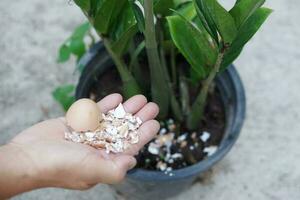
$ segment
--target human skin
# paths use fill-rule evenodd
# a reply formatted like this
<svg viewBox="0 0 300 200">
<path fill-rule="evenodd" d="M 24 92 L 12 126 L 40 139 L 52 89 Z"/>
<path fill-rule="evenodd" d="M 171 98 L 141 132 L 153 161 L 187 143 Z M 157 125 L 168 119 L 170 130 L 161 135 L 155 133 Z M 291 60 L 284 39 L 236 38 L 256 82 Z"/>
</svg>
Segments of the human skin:
<svg viewBox="0 0 300 200">
<path fill-rule="evenodd" d="M 147 143 L 155 136 L 159 129 L 159 123 L 154 119 L 158 113 L 158 106 L 152 102 L 148 103 L 145 97 L 141 95 L 136 95 L 122 104 L 127 112 L 132 113 L 141 118 L 144 124 L 139 128 L 140 138 L 138 143 L 130 146 L 125 152 L 117 154 L 112 153 L 108 154 L 103 150 L 98 150 L 87 145 L 70 142 L 64 139 L 64 133 L 66 129 L 66 122 L 64 118 L 58 118 L 45 121 L 35 125 L 25 130 L 19 134 L 8 143 L 0 148 L 0 199 L 5 199 L 24 192 L 39 188 L 50 187 L 57 187 L 82 190 L 90 188 L 99 183 L 113 184 L 121 182 L 124 178 L 127 171 L 136 165 L 136 161 L 134 155 Z M 112 94 L 107 96 L 97 103 L 103 113 L 116 107 L 122 100 L 122 96 L 118 94 Z"/>
</svg>

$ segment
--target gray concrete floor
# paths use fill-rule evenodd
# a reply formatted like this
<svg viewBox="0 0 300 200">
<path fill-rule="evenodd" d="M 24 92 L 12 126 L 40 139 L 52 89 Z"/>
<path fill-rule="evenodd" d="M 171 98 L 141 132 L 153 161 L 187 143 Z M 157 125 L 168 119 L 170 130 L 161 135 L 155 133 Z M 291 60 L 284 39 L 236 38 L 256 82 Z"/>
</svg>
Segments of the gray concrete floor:
<svg viewBox="0 0 300 200">
<path fill-rule="evenodd" d="M 235 146 L 225 159 L 215 166 L 211 177 L 205 181 L 194 185 L 188 191 L 173 199 L 208 200 L 243 199 L 269 200 L 284 199 L 295 200 L 300 199 L 300 108 L 299 103 L 300 63 L 299 38 L 300 1 L 294 0 L 285 1 L 279 0 L 274 0 L 267 2 L 275 11 L 262 29 L 250 43 L 236 62 L 247 92 L 247 118 L 240 138 Z M 85 19 L 77 8 L 66 0 L 62 1 L 58 0 L 46 1 L 34 0 L 20 1 L 0 0 L 0 113 L 2 117 L 0 123 L 0 144 L 3 144 L 23 129 L 41 120 L 64 114 L 51 97 L 50 93 L 54 87 L 62 83 L 75 83 L 78 77 L 72 74 L 74 68 L 72 62 L 60 66 L 55 62 L 58 46 L 70 33 L 76 25 Z M 43 189 L 20 195 L 14 199 L 115 199 L 109 187 L 104 185 L 100 185 L 92 189 L 84 192 L 59 189 Z"/>
</svg>

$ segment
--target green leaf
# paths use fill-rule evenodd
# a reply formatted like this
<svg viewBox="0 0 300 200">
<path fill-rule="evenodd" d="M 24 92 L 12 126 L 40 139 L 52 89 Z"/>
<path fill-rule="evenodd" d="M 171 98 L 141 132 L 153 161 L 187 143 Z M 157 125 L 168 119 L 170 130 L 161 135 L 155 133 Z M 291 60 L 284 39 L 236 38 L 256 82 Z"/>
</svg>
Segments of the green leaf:
<svg viewBox="0 0 300 200">
<path fill-rule="evenodd" d="M 193 2 L 187 2 L 183 4 L 178 8 L 175 10 L 182 15 L 185 19 L 189 20 L 189 21 L 194 19 L 196 17 L 197 13 L 194 5 Z"/>
<path fill-rule="evenodd" d="M 139 2 L 141 1 L 134 0 L 130 0 L 130 4 L 132 8 L 134 15 L 138 25 L 138 28 L 141 33 L 144 32 L 145 28 L 145 20 L 143 12 L 143 7 L 141 3 Z"/>
<path fill-rule="evenodd" d="M 233 17 L 216 1 L 218 0 L 195 0 L 199 12 L 198 12 L 200 19 L 204 17 L 207 23 L 207 24 L 212 31 L 213 35 L 214 34 L 212 30 L 217 29 L 220 35 L 225 43 L 231 43 L 235 38 L 237 33 L 237 29 Z"/>
<path fill-rule="evenodd" d="M 71 52 L 79 58 L 86 52 L 86 50 L 84 42 L 82 39 L 79 39 L 75 38 L 77 39 L 72 39 L 70 42 L 70 44 L 69 48 Z"/>
<path fill-rule="evenodd" d="M 90 1 L 88 0 L 74 0 L 74 1 L 84 12 L 88 13 L 90 9 Z"/>
<path fill-rule="evenodd" d="M 254 12 L 264 4 L 265 0 L 240 0 L 230 11 L 230 13 L 233 17 L 235 21 L 237 27 L 239 28 Z"/>
<path fill-rule="evenodd" d="M 62 63 L 67 61 L 68 60 L 69 60 L 71 53 L 71 52 L 69 48 L 66 44 L 63 44 L 60 48 L 59 50 L 59 54 L 57 60 L 58 63 Z"/>
<path fill-rule="evenodd" d="M 253 13 L 251 17 L 249 17 L 239 30 L 238 35 L 238 36 L 233 42 L 229 49 L 225 54 L 224 59 L 222 63 L 222 70 L 223 70 L 235 60 L 238 56 L 247 42 L 252 38 L 259 29 L 261 26 L 272 12 L 272 10 L 268 8 L 259 8 L 258 10 Z"/>
<path fill-rule="evenodd" d="M 120 55 L 124 53 L 127 49 L 129 41 L 131 40 L 138 30 L 136 25 L 133 25 L 120 36 L 117 41 L 113 43 L 112 49 L 116 52 L 116 54 Z"/>
<path fill-rule="evenodd" d="M 111 30 L 110 33 L 110 37 L 112 41 L 112 48 L 115 53 L 119 55 L 123 54 L 127 49 L 129 41 L 130 41 L 137 32 L 138 31 L 137 27 L 137 23 L 131 6 L 130 5 L 128 1 L 124 6 L 122 11 L 118 17 L 114 26 Z"/>
<path fill-rule="evenodd" d="M 175 5 L 173 0 L 158 0 L 154 1 L 154 13 L 157 14 L 164 16 L 166 16 L 170 14 L 171 12 L 170 8 L 175 8 Z"/>
<path fill-rule="evenodd" d="M 200 77 L 205 78 L 208 74 L 211 68 L 214 64 L 217 56 L 217 51 L 212 47 L 210 43 L 207 39 L 206 33 L 202 31 L 193 24 L 180 16 L 171 16 L 167 18 L 168 22 L 172 39 L 175 44 L 180 51 Z"/>
<path fill-rule="evenodd" d="M 59 53 L 57 61 L 58 62 L 60 63 L 65 62 L 70 59 L 71 54 L 75 55 L 77 58 L 78 61 L 80 58 L 86 51 L 84 40 L 84 38 L 91 27 L 89 23 L 87 22 L 88 23 L 84 23 L 76 28 L 73 32 L 71 36 L 62 44 L 59 50 Z"/>
<path fill-rule="evenodd" d="M 118 17 L 123 8 L 123 7 L 127 1 L 128 0 L 103 0 L 97 11 L 96 15 L 94 19 L 94 26 L 97 31 L 98 32 L 105 35 L 108 34 L 111 27 L 111 26 L 115 24 Z"/>
<path fill-rule="evenodd" d="M 193 85 L 194 86 L 195 86 L 200 83 L 198 82 L 202 79 L 204 78 L 198 75 L 200 74 L 196 73 L 198 72 L 194 70 L 195 69 L 191 67 L 189 70 L 189 80 Z"/>
<path fill-rule="evenodd" d="M 236 0 L 235 5 L 241 2 L 242 1 L 244 0 Z"/>
<path fill-rule="evenodd" d="M 175 8 L 176 8 L 182 4 L 186 3 L 187 2 L 192 2 L 192 0 L 173 0 Z"/>
<path fill-rule="evenodd" d="M 52 95 L 57 102 L 62 106 L 65 111 L 67 111 L 70 106 L 75 102 L 75 98 L 73 94 L 75 89 L 74 85 L 62 85 L 64 86 L 57 87 L 52 93 Z"/>
<path fill-rule="evenodd" d="M 215 25 L 206 8 L 202 3 L 202 1 L 196 1 L 194 0 L 194 3 L 199 20 L 200 19 L 199 21 L 202 25 L 215 41 L 216 42 L 218 43 L 219 39 L 218 33 Z"/>
<path fill-rule="evenodd" d="M 93 18 L 94 17 L 96 16 L 98 9 L 102 4 L 105 0 L 89 0 L 90 2 L 90 9 L 88 13 L 88 16 Z"/>
<path fill-rule="evenodd" d="M 91 28 L 89 22 L 85 22 L 87 23 L 84 23 L 81 25 L 77 27 L 76 28 L 72 34 L 71 38 L 84 38 L 84 37 L 86 34 L 90 29 Z"/>
</svg>

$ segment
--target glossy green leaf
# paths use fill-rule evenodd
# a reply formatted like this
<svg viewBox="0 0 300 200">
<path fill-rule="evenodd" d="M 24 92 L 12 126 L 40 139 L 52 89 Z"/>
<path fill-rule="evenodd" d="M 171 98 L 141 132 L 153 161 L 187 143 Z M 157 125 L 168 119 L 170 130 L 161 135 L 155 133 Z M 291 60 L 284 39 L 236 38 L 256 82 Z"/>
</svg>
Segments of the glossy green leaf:
<svg viewBox="0 0 300 200">
<path fill-rule="evenodd" d="M 195 71 L 195 69 L 191 67 L 189 70 L 189 75 L 188 73 L 189 77 L 188 78 L 190 82 L 191 82 L 193 86 L 197 86 L 199 84 L 199 80 L 200 81 L 204 78 L 198 75 L 200 74 L 196 72 L 198 71 Z"/>
<path fill-rule="evenodd" d="M 202 1 L 196 1 L 194 0 L 194 3 L 197 14 L 199 19 L 200 19 L 199 21 L 202 25 L 215 41 L 216 42 L 218 43 L 219 39 L 219 38 L 216 26 L 215 25 L 212 18 L 210 16 L 208 11 L 204 5 L 203 5 Z"/>
<path fill-rule="evenodd" d="M 89 17 L 94 18 L 96 16 L 98 9 L 100 6 L 98 8 L 98 5 L 102 5 L 102 3 L 106 0 L 89 0 L 90 2 L 90 9 L 88 15 Z"/>
<path fill-rule="evenodd" d="M 235 21 L 237 27 L 239 28 L 254 12 L 264 4 L 265 0 L 240 0 L 230 11 L 230 13 L 233 17 Z"/>
<path fill-rule="evenodd" d="M 219 41 L 216 41 L 214 38 L 207 30 L 204 26 L 201 20 L 197 15 L 193 20 L 193 23 L 196 24 L 197 27 L 203 32 L 206 37 L 209 42 L 210 40 L 210 43 L 212 47 L 217 49 L 219 44 Z"/>
<path fill-rule="evenodd" d="M 217 53 L 216 49 L 213 49 L 204 32 L 202 31 L 193 24 L 180 16 L 171 16 L 167 18 L 170 29 L 171 36 L 173 41 L 177 47 L 190 64 L 200 77 L 205 78 L 209 72 L 212 65 L 214 65 L 216 59 Z"/>
<path fill-rule="evenodd" d="M 194 5 L 193 2 L 186 2 L 176 9 L 176 11 L 186 19 L 190 21 L 194 19 L 196 17 L 197 13 Z"/>
<path fill-rule="evenodd" d="M 60 47 L 58 56 L 57 61 L 57 62 L 62 63 L 67 61 L 68 60 L 69 60 L 71 53 L 71 52 L 69 48 L 66 44 L 64 44 Z"/>
<path fill-rule="evenodd" d="M 85 37 L 89 31 L 91 27 L 89 23 L 88 22 L 76 27 L 76 28 L 72 34 L 60 47 L 57 61 L 61 63 L 68 61 L 71 55 L 75 55 L 78 61 L 80 59 L 82 55 L 86 52 L 86 46 L 84 40 Z"/>
<path fill-rule="evenodd" d="M 69 48 L 71 52 L 75 55 L 80 58 L 86 51 L 85 45 L 83 40 L 77 39 L 73 39 L 70 41 L 70 45 Z"/>
<path fill-rule="evenodd" d="M 81 25 L 77 27 L 76 28 L 72 34 L 71 38 L 84 38 L 84 37 L 91 27 L 90 26 L 89 22 L 85 22 L 87 23 L 84 23 Z"/>
<path fill-rule="evenodd" d="M 241 2 L 243 0 L 236 0 L 235 5 Z"/>
<path fill-rule="evenodd" d="M 103 0 L 103 3 L 102 1 L 101 6 L 98 6 L 97 12 L 93 21 L 94 26 L 98 33 L 104 34 L 104 35 L 108 34 L 110 29 L 112 25 L 114 25 L 127 0 Z"/>
<path fill-rule="evenodd" d="M 145 28 L 145 20 L 143 12 L 143 7 L 141 3 L 139 2 L 141 1 L 134 0 L 130 0 L 130 4 L 131 6 L 135 17 L 138 25 L 138 28 L 141 33 L 144 32 Z"/>
<path fill-rule="evenodd" d="M 110 37 L 112 41 L 112 47 L 113 51 L 119 55 L 120 55 L 126 51 L 128 46 L 129 41 L 132 40 L 133 36 L 138 32 L 137 24 L 132 8 L 129 3 L 128 1 L 124 6 L 122 11 L 118 17 L 114 26 L 111 30 Z"/>
<path fill-rule="evenodd" d="M 136 25 L 134 25 L 132 26 L 122 34 L 120 38 L 115 42 L 113 44 L 112 48 L 113 50 L 116 54 L 120 55 L 126 51 L 128 47 L 128 44 L 133 37 L 137 32 L 138 30 Z"/>
<path fill-rule="evenodd" d="M 211 30 L 217 29 L 221 37 L 225 43 L 231 43 L 235 38 L 237 33 L 237 29 L 233 17 L 219 4 L 217 0 L 195 0 L 199 13 L 199 17 L 202 18 L 204 17 L 208 25 Z"/>
<path fill-rule="evenodd" d="M 181 5 L 188 2 L 192 2 L 192 0 L 173 0 L 175 8 L 176 8 Z"/>
<path fill-rule="evenodd" d="M 169 9 L 175 8 L 175 5 L 173 0 L 157 0 L 155 1 L 154 2 L 154 11 L 155 13 L 160 15 L 165 16 L 169 15 L 171 12 L 171 10 Z"/>
<path fill-rule="evenodd" d="M 90 9 L 90 0 L 74 0 L 75 3 L 86 13 L 88 13 Z"/>
<path fill-rule="evenodd" d="M 271 14 L 272 10 L 267 8 L 259 8 L 258 10 L 253 13 L 251 17 L 249 17 L 246 21 L 241 27 L 238 33 L 238 37 L 234 40 L 228 51 L 226 53 L 222 64 L 222 68 L 223 70 L 235 60 L 238 56 L 247 42 L 252 38 L 262 25 L 270 14 Z"/>
<path fill-rule="evenodd" d="M 75 102 L 74 92 L 75 88 L 74 85 L 62 85 L 64 86 L 57 87 L 52 93 L 52 95 L 56 101 L 60 104 L 65 111 L 67 111 L 70 106 Z"/>
</svg>

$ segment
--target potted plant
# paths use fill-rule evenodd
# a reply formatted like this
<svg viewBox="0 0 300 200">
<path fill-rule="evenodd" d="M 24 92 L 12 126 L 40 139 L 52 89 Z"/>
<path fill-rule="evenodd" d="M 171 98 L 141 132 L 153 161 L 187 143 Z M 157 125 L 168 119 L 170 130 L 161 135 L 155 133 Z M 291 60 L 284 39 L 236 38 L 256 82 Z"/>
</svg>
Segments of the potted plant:
<svg viewBox="0 0 300 200">
<path fill-rule="evenodd" d="M 82 73 L 76 89 L 76 98 L 88 97 L 97 100 L 110 92 L 120 92 L 127 98 L 141 93 L 159 105 L 160 111 L 158 118 L 161 123 L 161 128 L 157 137 L 137 156 L 139 165 L 129 173 L 124 183 L 116 187 L 119 191 L 132 198 L 141 199 L 170 197 L 187 188 L 197 177 L 200 173 L 206 171 L 224 156 L 234 144 L 239 134 L 245 116 L 245 99 L 244 90 L 240 79 L 232 64 L 241 52 L 246 43 L 252 38 L 271 12 L 269 8 L 263 8 L 264 0 L 237 0 L 234 6 L 228 11 L 219 4 L 217 0 L 73 0 L 88 18 L 89 22 L 77 28 L 73 34 L 60 48 L 59 61 L 64 62 L 73 54 L 78 58 L 78 68 Z M 74 88 L 68 85 L 57 89 L 53 94 L 55 98 L 64 104 L 65 109 L 75 100 L 70 94 Z M 88 35 L 90 39 L 91 47 L 85 54 L 86 47 L 84 38 Z M 95 43 L 95 36 L 90 32 L 92 26 L 102 41 Z"/>
</svg>

